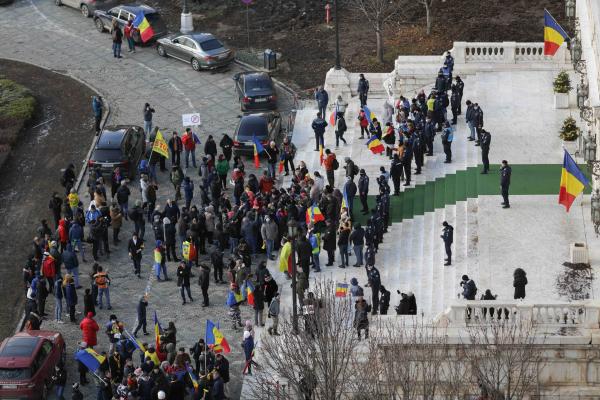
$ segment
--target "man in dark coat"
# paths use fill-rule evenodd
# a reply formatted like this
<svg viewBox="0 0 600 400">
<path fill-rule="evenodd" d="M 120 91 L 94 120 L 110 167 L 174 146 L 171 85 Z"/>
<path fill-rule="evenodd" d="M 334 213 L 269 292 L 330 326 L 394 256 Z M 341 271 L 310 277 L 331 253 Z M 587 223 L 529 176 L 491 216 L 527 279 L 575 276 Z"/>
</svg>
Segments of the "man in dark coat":
<svg viewBox="0 0 600 400">
<path fill-rule="evenodd" d="M 435 122 L 429 117 L 427 117 L 425 123 L 424 130 L 424 134 L 427 150 L 427 156 L 433 156 L 433 145 L 436 132 L 435 127 Z"/>
<path fill-rule="evenodd" d="M 322 85 L 315 93 L 315 100 L 316 100 L 319 112 L 323 115 L 326 115 L 326 111 L 328 103 L 329 97 L 328 98 L 328 93 L 324 88 Z"/>
<path fill-rule="evenodd" d="M 481 147 L 482 155 L 483 170 L 480 174 L 487 174 L 489 170 L 489 154 L 491 139 L 491 135 L 487 130 L 482 129 L 480 147 Z"/>
<path fill-rule="evenodd" d="M 501 192 L 503 199 L 503 208 L 510 208 L 509 197 L 509 189 L 512 170 L 507 161 L 503 159 L 502 163 L 502 167 L 500 171 L 501 178 L 500 182 L 501 186 Z"/>
<path fill-rule="evenodd" d="M 323 114 L 319 112 L 316 117 L 313 121 L 311 125 L 315 135 L 315 151 L 319 151 L 320 144 L 324 147 L 324 136 L 325 130 L 328 124 L 323 118 Z"/>
<path fill-rule="evenodd" d="M 147 328 L 147 314 L 146 310 L 148 305 L 148 299 L 146 294 L 141 297 L 138 303 L 137 308 L 137 319 L 138 321 L 133 333 L 136 338 L 138 333 L 141 328 L 144 335 L 148 335 Z"/>
<path fill-rule="evenodd" d="M 421 169 L 424 163 L 424 153 L 425 147 L 424 143 L 423 136 L 420 131 L 415 131 L 413 135 L 413 139 L 412 144 L 416 167 L 415 175 L 421 175 Z"/>
<path fill-rule="evenodd" d="M 212 157 L 213 162 L 216 162 L 217 150 L 217 145 L 212 135 L 209 135 L 204 147 L 204 151 L 206 155 L 211 155 Z"/>
<path fill-rule="evenodd" d="M 345 184 L 344 189 L 346 193 L 348 201 L 348 209 L 351 219 L 355 219 L 353 217 L 353 207 L 354 199 L 356 195 L 357 191 L 357 186 L 354 182 L 351 177 L 346 177 L 347 180 Z"/>
<path fill-rule="evenodd" d="M 367 104 L 367 100 L 369 88 L 369 81 L 365 79 L 364 74 L 360 73 L 359 78 L 357 89 L 357 93 L 359 94 L 360 104 L 361 108 Z"/>
<path fill-rule="evenodd" d="M 456 85 L 452 85 L 452 91 L 450 99 L 450 102 L 452 114 L 452 125 L 456 125 L 457 123 L 457 118 L 459 114 L 460 100 L 460 96 L 457 89 Z"/>
<path fill-rule="evenodd" d="M 372 265 L 367 265 L 367 274 L 368 282 L 367 286 L 371 287 L 372 293 L 372 315 L 376 315 L 378 311 L 379 307 L 379 293 L 381 285 L 381 280 L 379 271 Z"/>
<path fill-rule="evenodd" d="M 469 300 L 475 300 L 475 297 L 477 293 L 477 288 L 475 282 L 466 275 L 464 275 L 463 274 L 461 283 L 460 283 L 463 288 L 463 295 L 464 299 Z"/>
<path fill-rule="evenodd" d="M 453 242 L 453 227 L 446 221 L 442 222 L 443 227 L 443 232 L 441 236 L 444 242 L 446 254 L 447 255 L 445 266 L 451 266 L 451 261 L 452 255 L 451 246 Z"/>
<path fill-rule="evenodd" d="M 183 144 L 181 139 L 178 135 L 176 131 L 173 131 L 171 139 L 169 139 L 168 144 L 169 150 L 171 154 L 171 161 L 172 165 L 180 165 L 180 155 L 183 150 Z"/>
<path fill-rule="evenodd" d="M 201 268 L 200 270 L 198 283 L 201 288 L 202 293 L 203 297 L 203 302 L 202 306 L 205 307 L 209 306 L 209 300 L 208 291 L 210 280 L 210 271 L 209 267 L 205 263 L 201 263 Z"/>
<path fill-rule="evenodd" d="M 308 280 L 310 269 L 310 263 L 312 259 L 312 247 L 304 235 L 301 235 L 297 243 L 297 247 L 298 263 L 305 275 Z"/>
<path fill-rule="evenodd" d="M 129 256 L 133 262 L 134 270 L 134 275 L 135 273 L 140 279 L 141 277 L 140 273 L 141 269 L 141 265 L 142 253 L 144 246 L 143 241 L 138 237 L 137 233 L 134 232 L 131 239 L 129 240 L 128 247 Z"/>
<path fill-rule="evenodd" d="M 525 271 L 520 268 L 516 268 L 513 275 L 514 299 L 525 299 L 525 287 L 528 283 Z"/>
<path fill-rule="evenodd" d="M 327 251 L 328 259 L 326 266 L 333 266 L 335 260 L 336 240 L 336 232 L 335 225 L 331 219 L 326 219 L 326 228 L 324 233 L 322 237 L 323 243 L 323 250 Z"/>
<path fill-rule="evenodd" d="M 408 137 L 404 143 L 404 152 L 401 159 L 404 171 L 405 182 L 403 186 L 409 186 L 411 179 L 411 167 L 413 156 L 413 141 L 411 137 Z"/>
<path fill-rule="evenodd" d="M 367 199 L 368 194 L 369 182 L 369 178 L 366 173 L 364 169 L 360 169 L 360 175 L 358 183 L 358 187 L 359 197 L 361 202 L 362 208 L 361 212 L 366 215 L 369 211 Z"/>
<path fill-rule="evenodd" d="M 381 315 L 387 315 L 387 312 L 389 308 L 389 306 L 391 294 L 382 284 L 380 287 L 381 296 L 379 306 L 379 311 Z"/>
<path fill-rule="evenodd" d="M 394 154 L 390 168 L 390 173 L 394 187 L 394 193 L 395 197 L 400 195 L 400 183 L 403 176 L 403 167 L 402 163 L 398 154 Z M 367 212 L 368 214 L 368 209 Z"/>
</svg>

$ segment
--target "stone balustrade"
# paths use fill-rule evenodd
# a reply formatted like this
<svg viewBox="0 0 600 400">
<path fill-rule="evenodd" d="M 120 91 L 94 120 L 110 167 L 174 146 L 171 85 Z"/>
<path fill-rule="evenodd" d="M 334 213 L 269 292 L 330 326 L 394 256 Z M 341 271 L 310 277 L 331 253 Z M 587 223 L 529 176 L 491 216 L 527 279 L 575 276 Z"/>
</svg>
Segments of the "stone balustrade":
<svg viewBox="0 0 600 400">
<path fill-rule="evenodd" d="M 544 42 L 454 42 L 454 46 L 451 50 L 457 64 L 480 63 L 505 64 L 512 64 L 528 62 L 545 63 L 564 63 L 568 61 L 569 54 L 566 50 L 566 46 L 561 47 L 555 56 L 544 56 Z"/>
<path fill-rule="evenodd" d="M 437 320 L 447 320 L 448 327 L 463 327 L 469 325 L 488 322 L 493 319 L 520 322 L 529 322 L 541 325 L 569 327 L 578 327 L 590 329 L 600 328 L 600 303 L 591 301 L 587 302 L 559 303 L 530 303 L 519 301 L 509 302 L 456 300 Z"/>
</svg>

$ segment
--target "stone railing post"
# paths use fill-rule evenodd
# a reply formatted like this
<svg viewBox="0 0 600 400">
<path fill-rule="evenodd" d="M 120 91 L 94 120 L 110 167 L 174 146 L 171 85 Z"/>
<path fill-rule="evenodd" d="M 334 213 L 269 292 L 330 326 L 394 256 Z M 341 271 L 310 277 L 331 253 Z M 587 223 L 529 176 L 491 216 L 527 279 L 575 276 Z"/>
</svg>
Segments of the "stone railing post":
<svg viewBox="0 0 600 400">
<path fill-rule="evenodd" d="M 520 302 L 516 304 L 516 307 L 518 311 L 518 317 L 520 322 L 524 322 L 531 323 L 533 322 L 533 310 L 534 306 L 531 304 L 524 304 Z"/>
<path fill-rule="evenodd" d="M 600 328 L 600 301 L 593 301 L 585 305 L 585 318 L 584 327 L 591 329 L 596 329 Z"/>
<path fill-rule="evenodd" d="M 465 320 L 467 306 L 466 302 L 462 301 L 455 301 L 449 306 L 450 310 L 448 317 L 450 321 L 449 325 L 453 327 L 466 327 L 466 318 Z"/>
<path fill-rule="evenodd" d="M 455 62 L 455 64 L 464 64 L 466 61 L 466 49 L 467 43 L 465 42 L 454 42 L 453 48 L 451 51 L 453 55 Z"/>
<path fill-rule="evenodd" d="M 515 42 L 502 42 L 502 45 L 504 49 L 503 58 L 503 63 L 508 64 L 512 64 L 516 63 L 516 51 L 517 43 Z"/>
</svg>

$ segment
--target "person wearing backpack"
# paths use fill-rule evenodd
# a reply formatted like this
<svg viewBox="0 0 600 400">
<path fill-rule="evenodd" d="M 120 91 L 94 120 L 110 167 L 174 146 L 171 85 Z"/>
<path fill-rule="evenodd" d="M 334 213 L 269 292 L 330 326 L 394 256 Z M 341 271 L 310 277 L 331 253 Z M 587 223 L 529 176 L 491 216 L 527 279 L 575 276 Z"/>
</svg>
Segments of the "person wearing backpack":
<svg viewBox="0 0 600 400">
<path fill-rule="evenodd" d="M 361 73 L 360 76 L 358 83 L 357 91 L 359 95 L 360 103 L 361 108 L 367 104 L 367 99 L 369 88 L 369 81 L 365 79 L 364 74 Z"/>
<path fill-rule="evenodd" d="M 93 275 L 94 281 L 98 289 L 98 296 L 97 301 L 101 310 L 103 307 L 103 297 L 106 296 L 107 307 L 108 311 L 112 309 L 110 302 L 110 290 L 109 292 L 110 279 L 107 272 L 105 272 L 101 266 L 98 266 L 97 272 Z"/>
<path fill-rule="evenodd" d="M 340 140 L 344 142 L 344 146 L 345 144 L 346 146 L 347 142 L 343 137 L 343 136 L 347 129 L 347 127 L 345 119 L 343 115 L 338 115 L 335 133 L 336 137 L 336 150 L 339 146 L 339 142 Z"/>
<path fill-rule="evenodd" d="M 323 163 L 326 171 L 327 180 L 330 187 L 333 188 L 334 186 L 334 176 L 335 170 L 339 169 L 339 163 L 334 152 L 333 154 L 329 149 L 325 149 L 325 159 Z"/>
</svg>

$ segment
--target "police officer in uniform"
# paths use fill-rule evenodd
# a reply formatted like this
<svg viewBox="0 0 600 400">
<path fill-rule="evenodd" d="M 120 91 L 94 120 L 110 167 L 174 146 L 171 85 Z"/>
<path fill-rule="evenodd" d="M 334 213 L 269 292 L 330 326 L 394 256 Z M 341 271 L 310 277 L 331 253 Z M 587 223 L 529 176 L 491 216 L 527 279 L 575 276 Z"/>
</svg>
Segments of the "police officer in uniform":
<svg viewBox="0 0 600 400">
<path fill-rule="evenodd" d="M 452 130 L 448 121 L 447 122 L 446 120 L 444 129 L 441 137 L 443 146 L 443 149 L 446 156 L 446 161 L 445 159 L 444 163 L 451 163 L 452 155 L 451 146 L 453 139 L 453 135 Z"/>
<path fill-rule="evenodd" d="M 457 88 L 456 85 L 452 85 L 451 91 L 452 89 L 452 91 L 450 99 L 450 102 L 452 114 L 452 125 L 456 125 L 457 123 L 457 118 L 459 114 L 460 102 L 460 96 Z"/>
<path fill-rule="evenodd" d="M 480 174 L 487 174 L 489 170 L 489 154 L 491 139 L 491 135 L 487 130 L 482 129 L 480 146 L 482 151 L 482 156 L 483 170 Z"/>
<path fill-rule="evenodd" d="M 413 141 L 412 137 L 408 136 L 404 142 L 404 152 L 402 156 L 402 163 L 404 171 L 405 181 L 404 186 L 410 186 L 411 174 L 411 167 L 413 155 Z"/>
<path fill-rule="evenodd" d="M 415 159 L 416 167 L 415 175 L 421 174 L 421 169 L 424 163 L 424 145 L 423 136 L 420 131 L 414 131 L 412 145 Z"/>
<path fill-rule="evenodd" d="M 502 160 L 502 166 L 500 171 L 501 179 L 500 183 L 501 185 L 501 192 L 503 199 L 503 203 L 502 201 L 503 208 L 510 208 L 509 197 L 509 188 L 512 170 L 508 164 L 507 160 Z"/>
<path fill-rule="evenodd" d="M 452 255 L 451 246 L 453 242 L 453 227 L 446 221 L 442 222 L 443 227 L 443 232 L 441 236 L 444 242 L 446 254 L 447 255 L 445 266 L 451 266 L 451 261 Z"/>
</svg>

